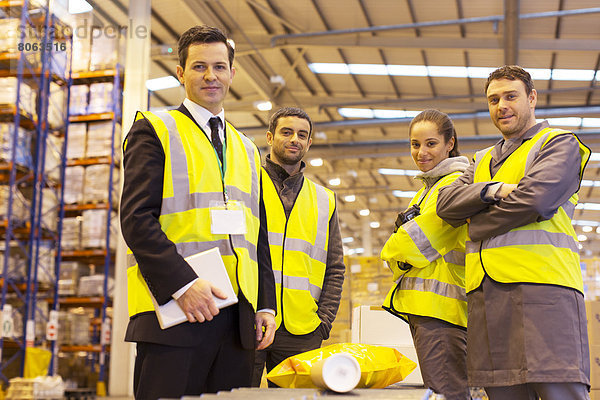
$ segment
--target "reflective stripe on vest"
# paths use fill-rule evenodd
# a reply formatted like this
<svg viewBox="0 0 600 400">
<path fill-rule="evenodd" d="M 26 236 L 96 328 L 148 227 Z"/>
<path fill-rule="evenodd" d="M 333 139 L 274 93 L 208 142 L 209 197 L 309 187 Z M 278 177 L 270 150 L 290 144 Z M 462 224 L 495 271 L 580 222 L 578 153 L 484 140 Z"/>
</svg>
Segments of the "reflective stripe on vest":
<svg viewBox="0 0 600 400">
<path fill-rule="evenodd" d="M 304 177 L 303 183 L 290 213 L 287 218 L 281 201 L 274 185 L 267 172 L 263 170 L 263 197 L 267 214 L 270 250 L 276 287 L 277 307 L 276 323 L 278 328 L 283 321 L 287 330 L 293 334 L 299 335 L 314 331 L 321 322 L 317 314 L 317 304 L 320 297 L 326 268 L 329 233 L 329 223 L 335 208 L 335 198 L 333 192 L 315 183 Z"/>
<path fill-rule="evenodd" d="M 153 127 L 164 149 L 165 159 L 162 206 L 159 220 L 162 229 L 183 258 L 215 247 L 219 248 L 235 291 L 240 290 L 256 310 L 258 286 L 257 246 L 259 226 L 259 195 L 260 191 L 258 175 L 260 166 L 258 151 L 252 142 L 227 123 L 226 128 L 227 145 L 226 154 L 227 160 L 233 160 L 223 177 L 212 145 L 203 131 L 190 119 L 179 111 L 174 110 L 169 112 L 137 113 L 136 119 L 145 118 Z M 210 232 L 210 207 L 224 203 L 223 185 L 227 188 L 228 197 L 243 204 L 247 233 L 243 235 L 215 235 Z M 128 248 L 128 291 L 130 316 L 154 310 L 147 284 L 143 278 L 132 252 Z"/>
<path fill-rule="evenodd" d="M 571 223 L 578 197 L 577 192 L 557 210 L 551 219 L 522 226 L 501 235 L 495 236 L 481 242 L 466 241 L 467 292 L 477 289 L 486 272 L 493 280 L 504 283 L 516 283 L 523 282 L 561 285 L 583 291 L 583 286 L 580 269 L 577 238 Z M 492 179 L 490 173 L 491 153 L 493 148 L 489 148 L 477 153 L 475 157 L 474 182 L 485 182 L 493 180 L 506 183 L 518 183 L 528 171 L 543 147 L 550 140 L 558 135 L 571 133 L 567 131 L 544 128 L 532 138 L 526 141 L 510 155 Z M 590 154 L 586 146 L 579 141 L 581 158 L 580 179 Z"/>
<path fill-rule="evenodd" d="M 461 286 L 439 281 L 434 279 L 425 279 L 418 277 L 413 277 L 407 276 L 402 278 L 401 283 L 401 289 L 406 290 L 414 290 L 426 292 L 432 292 L 445 297 L 458 300 L 463 302 L 467 301 L 465 290 Z"/>
</svg>

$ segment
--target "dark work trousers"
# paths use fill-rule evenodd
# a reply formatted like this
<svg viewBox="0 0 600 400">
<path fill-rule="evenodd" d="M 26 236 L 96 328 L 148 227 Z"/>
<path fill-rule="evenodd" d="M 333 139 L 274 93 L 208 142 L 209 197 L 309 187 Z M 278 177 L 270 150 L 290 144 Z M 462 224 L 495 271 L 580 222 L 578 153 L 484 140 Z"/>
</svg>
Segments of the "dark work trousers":
<svg viewBox="0 0 600 400">
<path fill-rule="evenodd" d="M 138 342 L 134 374 L 134 391 L 136 400 L 149 400 L 161 398 L 179 398 L 185 395 L 199 395 L 203 393 L 214 393 L 221 390 L 229 390 L 233 388 L 250 386 L 254 356 L 254 350 L 246 350 L 241 347 L 239 332 L 239 319 L 237 306 L 224 308 L 211 322 L 203 322 L 206 326 L 206 334 L 202 334 L 197 345 L 193 347 L 180 347 L 142 342 Z"/>
<path fill-rule="evenodd" d="M 447 400 L 466 400 L 470 399 L 467 381 L 466 351 L 467 330 L 435 318 L 408 315 L 409 322 L 424 385 L 439 394 L 443 394 Z"/>
<path fill-rule="evenodd" d="M 590 400 L 587 385 L 580 383 L 566 382 L 568 383 L 532 383 L 501 387 L 485 387 L 486 391 L 490 400 L 537 400 L 538 398 L 544 400 Z"/>
<path fill-rule="evenodd" d="M 274 342 L 267 349 L 256 351 L 252 381 L 252 387 L 259 387 L 265 365 L 268 373 L 280 363 L 287 358 L 301 353 L 319 348 L 322 342 L 322 336 L 318 328 L 314 331 L 308 334 L 302 335 L 293 335 L 281 327 L 276 332 Z M 269 381 L 269 387 L 279 387 Z"/>
</svg>

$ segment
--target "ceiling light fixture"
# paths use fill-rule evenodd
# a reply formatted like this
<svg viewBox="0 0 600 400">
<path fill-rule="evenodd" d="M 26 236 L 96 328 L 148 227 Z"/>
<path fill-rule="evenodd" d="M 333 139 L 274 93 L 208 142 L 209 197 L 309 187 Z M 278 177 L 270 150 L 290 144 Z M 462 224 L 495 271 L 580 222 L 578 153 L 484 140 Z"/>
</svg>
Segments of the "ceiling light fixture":
<svg viewBox="0 0 600 400">
<path fill-rule="evenodd" d="M 155 91 L 172 88 L 177 87 L 181 85 L 179 81 L 173 76 L 169 75 L 170 76 L 159 77 L 161 78 L 150 79 L 146 81 L 146 88 L 151 91 Z"/>
<path fill-rule="evenodd" d="M 379 168 L 378 172 L 383 175 L 388 175 L 409 176 L 415 176 L 421 171 L 417 170 L 394 169 L 392 168 Z"/>
<path fill-rule="evenodd" d="M 255 101 L 253 104 L 256 109 L 260 111 L 268 111 L 272 109 L 273 105 L 270 101 Z"/>
<path fill-rule="evenodd" d="M 361 209 L 359 212 L 360 215 L 362 216 L 366 216 L 370 215 L 370 210 L 368 209 Z"/>
<path fill-rule="evenodd" d="M 339 186 L 341 183 L 341 179 L 339 178 L 333 178 L 329 180 L 329 185 L 334 186 Z"/>
<path fill-rule="evenodd" d="M 323 165 L 323 159 L 321 158 L 313 158 L 315 159 L 311 159 L 309 162 L 311 166 L 318 167 Z"/>
<path fill-rule="evenodd" d="M 439 66 L 409 65 L 362 64 L 330 63 L 309 63 L 308 66 L 313 73 L 326 74 L 382 75 L 421 77 L 476 78 L 486 79 L 496 68 L 490 67 Z M 538 80 L 583 81 L 600 80 L 600 71 L 577 69 L 557 69 L 527 68 L 533 79 Z"/>
<path fill-rule="evenodd" d="M 417 192 L 415 191 L 409 191 L 395 190 L 391 192 L 395 197 L 402 198 L 411 198 L 411 199 L 416 196 Z"/>
</svg>

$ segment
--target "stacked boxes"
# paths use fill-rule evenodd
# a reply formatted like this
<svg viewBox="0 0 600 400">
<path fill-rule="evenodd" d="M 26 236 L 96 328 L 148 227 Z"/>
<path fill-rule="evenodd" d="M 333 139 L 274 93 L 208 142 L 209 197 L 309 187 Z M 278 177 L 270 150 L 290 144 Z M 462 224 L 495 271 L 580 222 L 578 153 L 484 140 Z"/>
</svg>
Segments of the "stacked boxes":
<svg viewBox="0 0 600 400">
<path fill-rule="evenodd" d="M 80 277 L 87 275 L 87 267 L 82 263 L 75 261 L 61 261 L 60 273 L 58 283 L 58 294 L 61 296 L 74 296 L 77 294 L 77 290 Z"/>
<path fill-rule="evenodd" d="M 68 127 L 67 157 L 67 159 L 82 159 L 86 157 L 86 146 L 87 124 L 83 123 L 71 123 Z"/>
<path fill-rule="evenodd" d="M 582 259 L 581 264 L 584 286 L 584 292 L 586 300 L 600 300 L 600 259 L 596 258 L 592 258 L 590 259 Z"/>
<path fill-rule="evenodd" d="M 12 220 L 18 223 L 24 223 L 29 218 L 31 205 L 29 200 L 23 195 L 21 191 L 18 190 L 13 193 L 12 206 Z M 7 219 L 10 193 L 10 187 L 5 185 L 0 185 L 0 220 Z"/>
<path fill-rule="evenodd" d="M 96 274 L 94 275 L 81 277 L 79 281 L 78 294 L 80 296 L 103 296 L 103 291 L 104 281 L 105 277 L 104 274 Z M 107 293 L 109 297 L 112 297 L 114 289 L 114 280 L 112 277 L 108 277 L 107 286 Z"/>
<path fill-rule="evenodd" d="M 84 248 L 106 248 L 106 242 L 107 210 L 85 210 L 82 214 L 83 218 L 81 226 L 81 246 Z M 117 223 L 116 213 L 111 210 L 111 232 L 116 233 L 117 231 L 116 223 Z M 109 248 L 113 249 L 116 244 L 116 240 L 111 240 Z M 115 237 L 111 233 L 111 237 Z"/>
<path fill-rule="evenodd" d="M 89 90 L 89 103 L 87 107 L 87 113 L 91 114 L 109 112 L 113 110 L 113 82 L 98 82 L 90 85 Z"/>
<path fill-rule="evenodd" d="M 88 85 L 75 85 L 71 87 L 71 95 L 69 107 L 70 113 L 72 115 L 81 115 L 103 113 L 113 111 L 113 82 L 99 82 Z"/>
<path fill-rule="evenodd" d="M 600 301 L 596 300 L 597 301 L 586 301 L 586 312 L 588 327 L 588 337 L 590 348 L 590 359 L 591 367 L 590 376 L 592 393 L 596 391 L 596 396 L 600 399 Z"/>
<path fill-rule="evenodd" d="M 95 122 L 87 124 L 86 157 L 107 157 L 111 156 L 112 134 L 112 121 L 104 121 L 102 122 Z"/>
<path fill-rule="evenodd" d="M 29 85 L 22 81 L 19 87 L 19 107 L 22 111 L 24 113 L 33 119 L 37 119 L 36 104 L 36 92 Z M 16 77 L 5 77 L 0 79 L 0 104 L 6 104 L 13 105 L 17 103 L 17 89 L 18 81 Z"/>
<path fill-rule="evenodd" d="M 60 345 L 87 345 L 90 341 L 90 316 L 86 313 L 70 311 L 59 311 L 59 324 L 60 328 L 59 330 L 58 341 Z"/>
<path fill-rule="evenodd" d="M 377 306 L 359 306 L 354 308 L 353 312 L 352 331 L 352 342 L 390 347 L 397 349 L 400 353 L 418 364 L 417 356 L 409 326 L 406 322 Z M 405 378 L 402 382 L 412 384 L 423 384 L 423 382 L 418 365 L 414 371 Z"/>
<path fill-rule="evenodd" d="M 347 256 L 345 258 L 346 272 L 339 309 L 331 330 L 330 337 L 323 345 L 327 345 L 335 343 L 341 343 L 350 341 L 352 320 L 352 309 L 359 305 L 366 305 L 381 306 L 389 289 L 393 286 L 392 275 L 388 268 L 384 265 L 383 261 L 377 257 Z"/>
<path fill-rule="evenodd" d="M 80 248 L 81 244 L 81 217 L 67 217 L 63 219 L 62 232 L 61 247 L 66 250 L 72 250 Z"/>
<path fill-rule="evenodd" d="M 363 305 L 375 305 L 380 306 L 383 302 L 388 292 L 394 284 L 392 280 L 392 274 L 389 269 L 379 257 L 347 257 L 347 261 L 350 269 L 349 280 L 350 278 L 350 288 L 352 299 L 352 306 Z"/>
<path fill-rule="evenodd" d="M 17 142 L 15 156 L 15 163 L 20 166 L 31 169 L 33 168 L 33 161 L 31 149 L 32 132 L 26 130 L 21 127 L 17 127 Z M 12 157 L 12 152 L 15 129 L 14 124 L 0 123 L 0 160 L 10 161 Z"/>
<path fill-rule="evenodd" d="M 88 97 L 89 91 L 89 86 L 85 85 L 72 85 L 70 91 L 69 114 L 72 115 L 83 115 L 87 114 Z"/>
<path fill-rule="evenodd" d="M 53 244 L 49 241 L 43 241 L 39 243 L 38 256 L 37 282 L 52 285 L 55 281 L 55 253 Z"/>
<path fill-rule="evenodd" d="M 66 104 L 66 95 L 65 88 L 53 82 L 50 82 L 50 97 L 48 101 L 48 114 L 47 119 L 50 127 L 55 128 L 59 128 L 65 126 Z M 64 75 L 64 69 L 63 72 Z"/>
<path fill-rule="evenodd" d="M 42 228 L 49 231 L 53 232 L 57 232 L 58 210 L 58 200 L 54 189 L 48 188 L 42 188 Z"/>
<path fill-rule="evenodd" d="M 83 166 L 72 166 L 65 169 L 65 177 L 64 200 L 65 204 L 77 204 L 83 202 L 83 189 L 85 169 Z"/>
<path fill-rule="evenodd" d="M 16 53 L 18 50 L 18 45 L 21 41 L 20 34 L 20 19 L 16 18 L 4 18 L 0 20 L 0 52 L 5 53 Z M 30 36 L 25 38 L 27 39 L 31 37 Z M 26 34 L 28 31 L 26 29 Z"/>
<path fill-rule="evenodd" d="M 85 170 L 85 176 L 83 186 L 83 201 L 86 203 L 102 202 L 107 200 L 107 195 L 109 186 L 110 172 L 110 165 L 102 164 L 88 166 Z"/>
<path fill-rule="evenodd" d="M 10 279 L 17 280 L 25 279 L 27 267 L 25 256 L 22 252 L 22 250 L 17 247 L 11 247 L 9 256 L 8 261 L 8 269 L 7 274 Z M 6 254 L 5 249 L 5 244 L 3 241 L 0 245 L 0 268 L 3 268 Z"/>
<path fill-rule="evenodd" d="M 89 69 L 92 71 L 112 68 L 120 62 L 120 58 L 124 53 L 124 48 L 125 42 L 122 36 L 119 32 L 116 32 L 117 28 L 113 28 L 114 32 L 106 31 L 99 28 L 94 28 L 92 31 L 92 39 Z"/>
<path fill-rule="evenodd" d="M 89 64 L 91 48 L 91 43 L 88 36 L 81 37 L 78 35 L 73 35 L 73 40 L 72 44 L 73 48 L 72 61 L 72 72 L 80 72 L 89 70 Z M 78 28 L 83 28 L 83 26 L 79 26 Z"/>
<path fill-rule="evenodd" d="M 49 135 L 47 138 L 46 150 L 46 154 L 44 168 L 45 172 L 49 178 L 59 182 L 60 179 L 60 175 L 62 160 L 62 156 L 64 139 L 61 137 L 53 135 Z"/>
<path fill-rule="evenodd" d="M 0 21 L 0 53 L 13 53 L 14 57 L 22 54 L 18 47 L 19 43 L 30 43 L 39 42 L 35 36 L 35 30 L 30 27 L 24 30 L 26 36 L 21 40 L 20 18 L 2 18 Z M 32 69 L 38 67 L 41 60 L 41 52 L 37 51 L 31 51 L 27 52 L 23 52 Z"/>
</svg>

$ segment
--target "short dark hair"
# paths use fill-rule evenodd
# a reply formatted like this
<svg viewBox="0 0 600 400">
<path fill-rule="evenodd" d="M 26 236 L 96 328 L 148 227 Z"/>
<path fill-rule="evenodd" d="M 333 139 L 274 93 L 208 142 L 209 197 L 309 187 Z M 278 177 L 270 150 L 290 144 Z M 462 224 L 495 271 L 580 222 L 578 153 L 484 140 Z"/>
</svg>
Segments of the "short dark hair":
<svg viewBox="0 0 600 400">
<path fill-rule="evenodd" d="M 214 43 L 224 43 L 227 47 L 228 51 L 229 67 L 233 66 L 234 55 L 235 51 L 231 44 L 228 42 L 227 38 L 223 32 L 217 28 L 205 25 L 199 25 L 191 28 L 184 32 L 180 37 L 178 41 L 178 52 L 179 64 L 184 70 L 187 59 L 189 46 L 193 44 Z"/>
<path fill-rule="evenodd" d="M 458 148 L 458 140 L 456 131 L 452 121 L 448 115 L 436 109 L 426 109 L 413 118 L 409 126 L 409 137 L 414 125 L 419 122 L 426 122 L 426 121 L 434 123 L 437 127 L 439 134 L 444 137 L 445 143 L 449 142 L 451 138 L 454 138 L 454 145 L 449 154 L 449 157 L 456 157 L 460 155 Z"/>
<path fill-rule="evenodd" d="M 310 128 L 309 133 L 309 139 L 312 133 L 313 125 L 311 120 L 307 113 L 303 110 L 299 108 L 295 107 L 283 107 L 278 110 L 271 116 L 269 124 L 269 131 L 274 134 L 276 129 L 278 120 L 283 117 L 296 117 L 307 120 L 309 124 Z"/>
<path fill-rule="evenodd" d="M 490 84 L 493 80 L 504 79 L 513 80 L 519 80 L 524 83 L 527 95 L 531 94 L 534 87 L 533 81 L 530 74 L 521 67 L 517 65 L 506 65 L 497 69 L 491 73 L 488 77 L 485 87 L 485 91 L 487 94 L 487 90 Z"/>
</svg>

